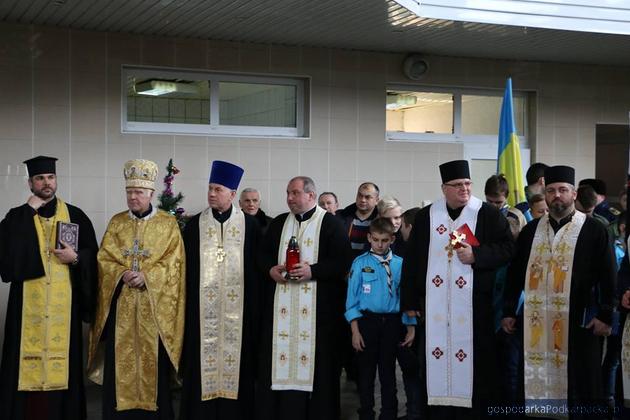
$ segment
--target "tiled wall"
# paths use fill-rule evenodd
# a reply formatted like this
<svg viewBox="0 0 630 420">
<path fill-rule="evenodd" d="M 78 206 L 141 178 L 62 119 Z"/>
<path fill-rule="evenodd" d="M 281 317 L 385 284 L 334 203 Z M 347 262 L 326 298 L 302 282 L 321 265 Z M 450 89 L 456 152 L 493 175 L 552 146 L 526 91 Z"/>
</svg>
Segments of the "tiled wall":
<svg viewBox="0 0 630 420">
<path fill-rule="evenodd" d="M 171 156 L 181 171 L 173 187 L 187 196 L 183 205 L 191 214 L 204 208 L 209 164 L 215 159 L 224 159 L 242 165 L 246 171 L 241 187 L 252 186 L 261 190 L 264 209 L 274 215 L 286 210 L 284 189 L 289 178 L 299 174 L 313 176 L 319 189 L 336 191 L 344 205 L 353 201 L 357 184 L 368 179 L 377 183 L 385 193 L 397 196 L 406 208 L 439 195 L 438 163 L 463 157 L 463 145 L 450 144 L 385 142 L 385 84 L 408 82 L 400 72 L 402 55 L 393 54 L 192 40 L 161 39 L 116 33 L 95 33 L 43 27 L 0 25 L 0 178 L 0 214 L 25 201 L 28 196 L 23 159 L 40 154 L 58 156 L 59 195 L 88 212 L 100 238 L 111 215 L 125 208 L 122 166 L 127 159 L 139 157 L 154 160 L 163 168 Z M 135 64 L 249 72 L 309 75 L 312 79 L 310 140 L 121 134 L 121 64 Z M 533 160 L 576 165 L 578 178 L 594 175 L 595 122 L 627 123 L 630 100 L 630 80 L 627 68 L 444 57 L 430 57 L 430 71 L 422 83 L 487 88 L 502 88 L 507 74 L 512 76 L 515 89 L 536 91 L 537 103 Z M 0 317 L 4 317 L 3 302 L 7 290 L 0 288 Z"/>
</svg>

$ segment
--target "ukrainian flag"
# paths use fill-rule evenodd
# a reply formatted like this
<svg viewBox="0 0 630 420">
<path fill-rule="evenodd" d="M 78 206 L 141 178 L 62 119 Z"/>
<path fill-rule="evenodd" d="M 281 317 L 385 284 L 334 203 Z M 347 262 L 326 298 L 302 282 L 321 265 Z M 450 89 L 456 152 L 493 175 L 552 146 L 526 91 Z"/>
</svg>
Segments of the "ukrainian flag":
<svg viewBox="0 0 630 420">
<path fill-rule="evenodd" d="M 507 81 L 501 109 L 498 140 L 498 151 L 497 170 L 498 174 L 504 174 L 509 186 L 510 192 L 508 196 L 508 203 L 511 207 L 525 200 L 524 184 L 519 141 L 515 128 L 513 108 L 512 91 L 512 82 L 510 77 Z"/>
</svg>

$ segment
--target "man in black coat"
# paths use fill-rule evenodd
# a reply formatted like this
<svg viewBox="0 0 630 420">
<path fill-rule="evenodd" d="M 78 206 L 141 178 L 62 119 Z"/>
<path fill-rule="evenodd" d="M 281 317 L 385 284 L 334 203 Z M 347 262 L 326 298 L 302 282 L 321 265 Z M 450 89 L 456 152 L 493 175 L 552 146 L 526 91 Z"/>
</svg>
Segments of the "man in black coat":
<svg viewBox="0 0 630 420">
<path fill-rule="evenodd" d="M 492 300 L 496 269 L 509 262 L 514 250 L 513 239 L 507 221 L 495 207 L 482 202 L 471 194 L 472 184 L 467 160 L 457 160 L 440 165 L 443 198 L 417 212 L 403 264 L 401 282 L 401 309 L 410 315 L 417 314 L 424 318 L 426 336 L 421 338 L 419 349 L 427 386 L 421 395 L 428 401 L 428 418 L 470 419 L 482 417 L 496 398 L 496 357 Z"/>
<path fill-rule="evenodd" d="M 317 206 L 317 195 L 313 179 L 306 177 L 296 177 L 289 182 L 287 189 L 287 202 L 290 212 L 279 215 L 271 222 L 260 249 L 259 265 L 266 277 L 263 283 L 263 302 L 257 402 L 257 415 L 259 420 L 335 420 L 339 418 L 339 368 L 341 361 L 340 352 L 342 348 L 341 327 L 345 325 L 343 318 L 346 288 L 345 277 L 352 261 L 350 245 L 339 219 Z M 300 262 L 286 272 L 285 259 L 287 246 L 293 236 L 300 249 Z"/>
<path fill-rule="evenodd" d="M 98 248 L 92 223 L 81 209 L 64 202 L 56 196 L 57 183 L 55 158 L 39 156 L 25 161 L 29 174 L 28 184 L 33 194 L 23 206 L 11 209 L 0 224 L 0 274 L 3 282 L 11 283 L 6 319 L 2 360 L 0 367 L 0 417 L 9 420 L 52 419 L 59 420 L 80 420 L 86 417 L 85 395 L 83 381 L 82 342 L 82 321 L 88 322 L 92 320 L 95 305 L 96 275 L 96 255 Z M 64 240 L 58 249 L 55 231 L 59 222 L 78 224 L 78 247 L 76 251 Z"/>
<path fill-rule="evenodd" d="M 258 354 L 259 306 L 260 295 L 259 278 L 256 270 L 255 257 L 261 229 L 254 218 L 232 204 L 243 172 L 241 168 L 228 162 L 214 161 L 212 167 L 208 192 L 208 208 L 187 222 L 183 237 L 186 253 L 186 315 L 184 344 L 181 366 L 183 385 L 180 419 L 201 420 L 223 419 L 246 420 L 254 418 L 254 395 L 256 358 Z"/>
</svg>

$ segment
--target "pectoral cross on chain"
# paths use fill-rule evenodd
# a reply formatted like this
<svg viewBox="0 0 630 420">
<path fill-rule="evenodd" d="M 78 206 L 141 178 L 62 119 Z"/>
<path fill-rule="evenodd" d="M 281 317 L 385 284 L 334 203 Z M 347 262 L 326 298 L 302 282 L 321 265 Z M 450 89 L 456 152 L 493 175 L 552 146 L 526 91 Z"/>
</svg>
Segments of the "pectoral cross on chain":
<svg viewBox="0 0 630 420">
<path fill-rule="evenodd" d="M 216 258 L 218 263 L 222 263 L 223 262 L 226 255 L 226 253 L 221 245 L 217 250 L 216 253 Z"/>
<path fill-rule="evenodd" d="M 149 250 L 144 249 L 140 249 L 139 239 L 135 238 L 133 243 L 133 247 L 131 249 L 123 250 L 123 256 L 127 257 L 132 256 L 132 265 L 131 270 L 136 272 L 140 271 L 139 262 L 139 257 L 148 257 L 150 254 Z"/>
</svg>

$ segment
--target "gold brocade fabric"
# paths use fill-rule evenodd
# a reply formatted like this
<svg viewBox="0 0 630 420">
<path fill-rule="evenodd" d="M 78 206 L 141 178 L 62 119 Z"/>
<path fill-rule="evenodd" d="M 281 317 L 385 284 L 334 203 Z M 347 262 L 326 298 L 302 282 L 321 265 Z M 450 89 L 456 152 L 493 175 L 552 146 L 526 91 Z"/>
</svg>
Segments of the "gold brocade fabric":
<svg viewBox="0 0 630 420">
<path fill-rule="evenodd" d="M 215 220 L 210 209 L 205 210 L 199 218 L 200 260 L 200 288 L 199 292 L 200 326 L 200 358 L 201 400 L 205 401 L 217 398 L 238 399 L 241 352 L 244 293 L 244 263 L 245 217 L 241 210 L 233 207 L 230 218 L 222 224 Z"/>
<path fill-rule="evenodd" d="M 50 219 L 44 219 L 35 214 L 34 219 L 41 256 L 45 271 L 45 277 L 24 281 L 23 290 L 22 322 L 20 348 L 20 360 L 18 386 L 18 391 L 40 391 L 63 390 L 68 389 L 69 356 L 72 291 L 68 265 L 62 263 L 49 250 L 55 248 L 56 236 L 56 222 L 70 222 L 67 206 L 58 197 L 56 215 Z"/>
<path fill-rule="evenodd" d="M 179 366 L 183 339 L 185 308 L 185 260 L 184 249 L 178 225 L 174 217 L 162 211 L 158 211 L 153 215 L 140 220 L 125 212 L 115 215 L 110 222 L 98 253 L 99 291 L 95 320 L 90 333 L 88 361 L 88 376 L 95 382 L 102 383 L 104 346 L 100 341 L 110 310 L 113 295 L 124 272 L 135 266 L 145 275 L 145 287 L 140 289 L 123 286 L 116 305 L 115 350 L 116 407 L 118 411 L 131 409 L 156 410 L 158 365 L 158 348 L 160 339 L 175 369 Z"/>
<path fill-rule="evenodd" d="M 568 350 L 570 294 L 574 255 L 579 234 L 586 218 L 584 214 L 576 211 L 570 222 L 562 227 L 555 235 L 550 225 L 548 215 L 543 216 L 538 224 L 533 241 L 525 279 L 524 332 L 524 360 L 525 392 L 526 404 L 533 406 L 537 404 L 537 400 L 556 401 L 560 404 L 566 404 L 568 387 L 568 378 L 567 365 L 569 354 Z"/>
</svg>

